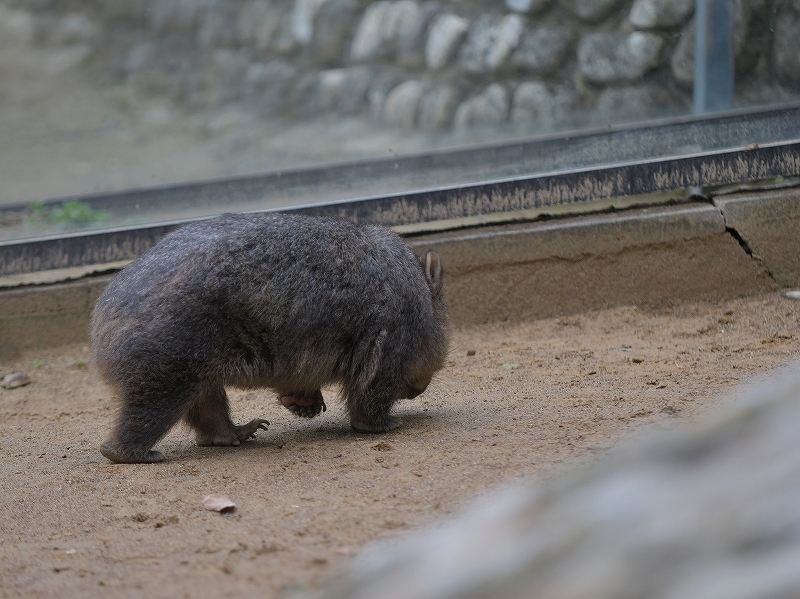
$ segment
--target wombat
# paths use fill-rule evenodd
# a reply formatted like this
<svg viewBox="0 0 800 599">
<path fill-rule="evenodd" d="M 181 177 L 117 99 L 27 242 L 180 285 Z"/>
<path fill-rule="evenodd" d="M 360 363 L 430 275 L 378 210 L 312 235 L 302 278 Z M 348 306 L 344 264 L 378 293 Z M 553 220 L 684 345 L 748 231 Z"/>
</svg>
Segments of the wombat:
<svg viewBox="0 0 800 599">
<path fill-rule="evenodd" d="M 94 309 L 91 326 L 92 360 L 103 378 L 122 398 L 115 432 L 101 447 L 102 455 L 115 462 L 160 462 L 166 458 L 152 447 L 182 418 L 195 431 L 198 445 L 239 445 L 269 423 L 261 418 L 239 426 L 231 423 L 225 386 L 276 389 L 281 403 L 300 416 L 313 417 L 326 408 L 320 387 L 339 383 L 353 429 L 364 432 L 384 432 L 399 425 L 389 412 L 396 400 L 420 395 L 443 364 L 448 350 L 448 314 L 443 292 L 443 270 L 438 255 L 431 251 L 419 259 L 397 235 L 383 227 L 315 217 L 261 213 L 226 215 L 189 224 L 170 233 L 144 255 L 123 269 L 102 293 Z"/>
</svg>

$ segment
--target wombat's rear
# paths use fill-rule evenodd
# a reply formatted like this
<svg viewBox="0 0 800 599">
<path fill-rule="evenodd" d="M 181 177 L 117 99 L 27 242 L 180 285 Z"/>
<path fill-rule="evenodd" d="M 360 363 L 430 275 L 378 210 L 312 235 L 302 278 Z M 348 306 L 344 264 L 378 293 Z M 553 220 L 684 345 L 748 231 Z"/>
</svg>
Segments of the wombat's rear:
<svg viewBox="0 0 800 599">
<path fill-rule="evenodd" d="M 389 431 L 398 425 L 389 412 L 395 400 L 413 397 L 425 390 L 434 373 L 442 367 L 448 348 L 448 317 L 442 289 L 442 267 L 433 251 L 418 259 L 396 234 L 377 226 L 357 226 L 344 221 L 285 215 L 229 215 L 191 224 L 172 233 L 120 273 L 99 298 L 93 316 L 91 333 L 93 360 L 103 377 L 120 395 L 122 403 L 115 431 L 101 449 L 104 456 L 116 462 L 155 462 L 165 458 L 151 447 L 182 417 L 195 431 L 200 445 L 238 445 L 268 423 L 260 418 L 236 427 L 230 420 L 225 386 L 274 388 L 284 405 L 300 416 L 313 417 L 326 407 L 319 388 L 327 384 L 340 383 L 353 429 L 372 432 Z"/>
</svg>

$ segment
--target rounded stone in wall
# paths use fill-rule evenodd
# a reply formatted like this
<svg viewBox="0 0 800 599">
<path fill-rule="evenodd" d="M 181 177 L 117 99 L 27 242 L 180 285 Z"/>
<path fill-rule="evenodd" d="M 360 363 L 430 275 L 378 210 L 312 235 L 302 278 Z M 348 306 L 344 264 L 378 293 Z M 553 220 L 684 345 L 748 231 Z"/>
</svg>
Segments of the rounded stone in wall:
<svg viewBox="0 0 800 599">
<path fill-rule="evenodd" d="M 350 59 L 354 61 L 364 61 L 391 56 L 396 53 L 399 41 L 405 37 L 413 35 L 413 31 L 419 20 L 420 6 L 412 0 L 400 0 L 393 2 L 381 0 L 372 4 L 368 7 L 360 21 L 351 45 L 350 54 Z"/>
<path fill-rule="evenodd" d="M 410 80 L 402 83 L 394 88 L 387 96 L 383 109 L 383 118 L 385 122 L 406 128 L 412 128 L 416 125 L 420 101 L 424 92 L 424 86 L 420 81 Z"/>
<path fill-rule="evenodd" d="M 412 68 L 420 68 L 425 66 L 425 52 L 428 29 L 432 22 L 442 11 L 442 7 L 438 2 L 430 1 L 421 6 L 416 18 L 402 33 L 397 42 L 397 59 L 399 65 Z"/>
<path fill-rule="evenodd" d="M 295 0 L 290 19 L 291 37 L 300 44 L 306 46 L 312 41 L 314 34 L 314 20 L 321 7 L 326 0 Z"/>
<path fill-rule="evenodd" d="M 688 96 L 684 98 L 675 97 L 662 87 L 648 84 L 634 86 L 610 87 L 603 90 L 596 101 L 591 120 L 598 125 L 603 125 L 637 121 L 672 115 L 687 110 L 689 106 Z"/>
<path fill-rule="evenodd" d="M 475 21 L 470 28 L 467 39 L 460 52 L 460 63 L 463 69 L 472 73 L 485 73 L 499 69 L 517 47 L 525 28 L 525 20 L 520 15 L 512 14 L 501 17 L 484 14 Z"/>
<path fill-rule="evenodd" d="M 424 94 L 420 101 L 419 108 L 418 126 L 425 130 L 439 130 L 448 128 L 452 124 L 455 111 L 461 98 L 461 94 L 456 86 L 448 84 L 440 84 Z"/>
<path fill-rule="evenodd" d="M 577 93 L 573 90 L 561 85 L 549 85 L 539 81 L 521 83 L 514 92 L 510 116 L 510 120 L 517 124 L 528 124 L 537 130 L 546 131 L 552 131 L 561 128 L 561 124 L 574 109 L 577 103 L 578 97 Z"/>
<path fill-rule="evenodd" d="M 636 31 L 630 34 L 620 33 L 588 33 L 581 39 L 578 49 L 578 58 L 580 71 L 589 80 L 595 83 L 611 83 L 637 80 L 659 64 L 663 39 L 655 34 Z"/>
<path fill-rule="evenodd" d="M 428 69 L 435 70 L 440 69 L 447 65 L 455 55 L 463 40 L 469 28 L 469 22 L 465 19 L 452 13 L 444 13 L 436 17 L 429 28 L 425 48 L 425 62 Z"/>
<path fill-rule="evenodd" d="M 540 27 L 526 33 L 512 57 L 511 62 L 516 68 L 541 75 L 549 74 L 557 69 L 566 57 L 574 38 L 571 31 L 565 27 L 554 26 L 552 27 Z"/>
<path fill-rule="evenodd" d="M 695 10 L 695 0 L 635 0 L 628 17 L 629 22 L 635 27 L 641 29 L 663 28 L 672 27 L 681 23 Z"/>
<path fill-rule="evenodd" d="M 510 104 L 509 94 L 504 86 L 495 83 L 490 85 L 480 94 L 461 103 L 456 111 L 454 118 L 454 129 L 464 129 L 476 125 L 499 125 L 508 120 Z"/>
<path fill-rule="evenodd" d="M 365 106 L 367 93 L 372 77 L 371 70 L 365 66 L 331 69 L 321 71 L 317 76 L 317 83 L 312 93 L 315 97 L 310 99 L 309 104 L 315 107 L 317 112 L 336 111 L 347 114 L 357 113 Z"/>
<path fill-rule="evenodd" d="M 347 43 L 353 34 L 359 8 L 358 0 L 327 0 L 320 8 L 314 20 L 314 35 L 310 43 L 311 55 L 315 63 L 323 65 L 332 65 L 341 62 L 347 48 Z"/>
</svg>

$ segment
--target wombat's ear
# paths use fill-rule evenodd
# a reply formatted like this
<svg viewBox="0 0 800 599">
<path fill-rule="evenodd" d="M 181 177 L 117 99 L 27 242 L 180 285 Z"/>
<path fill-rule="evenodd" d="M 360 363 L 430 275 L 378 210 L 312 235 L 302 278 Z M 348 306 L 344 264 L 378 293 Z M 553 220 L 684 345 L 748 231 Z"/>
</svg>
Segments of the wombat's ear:
<svg viewBox="0 0 800 599">
<path fill-rule="evenodd" d="M 434 295 L 440 294 L 443 284 L 443 271 L 440 258 L 436 252 L 429 251 L 421 261 L 422 261 L 426 277 Z"/>
</svg>

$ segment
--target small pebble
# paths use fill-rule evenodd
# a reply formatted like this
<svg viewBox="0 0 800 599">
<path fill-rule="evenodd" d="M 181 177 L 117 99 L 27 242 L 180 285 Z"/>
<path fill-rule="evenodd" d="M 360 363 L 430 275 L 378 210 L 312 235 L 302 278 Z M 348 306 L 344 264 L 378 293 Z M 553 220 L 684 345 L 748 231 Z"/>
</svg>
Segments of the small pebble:
<svg viewBox="0 0 800 599">
<path fill-rule="evenodd" d="M 476 354 L 476 350 L 472 349 L 471 349 L 467 351 L 467 356 L 473 356 Z"/>
<path fill-rule="evenodd" d="M 236 509 L 236 505 L 228 496 L 221 494 L 213 494 L 205 496 L 202 503 L 205 510 L 214 511 L 222 513 L 232 511 Z"/>
<path fill-rule="evenodd" d="M 791 300 L 800 301 L 800 290 L 789 290 L 784 292 L 784 297 Z"/>
<path fill-rule="evenodd" d="M 31 381 L 30 377 L 24 373 L 20 372 L 14 372 L 4 376 L 0 385 L 5 388 L 11 389 L 23 386 L 29 384 Z"/>
</svg>

